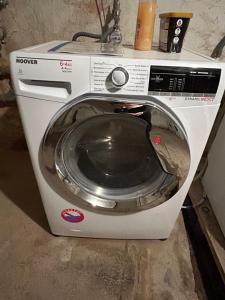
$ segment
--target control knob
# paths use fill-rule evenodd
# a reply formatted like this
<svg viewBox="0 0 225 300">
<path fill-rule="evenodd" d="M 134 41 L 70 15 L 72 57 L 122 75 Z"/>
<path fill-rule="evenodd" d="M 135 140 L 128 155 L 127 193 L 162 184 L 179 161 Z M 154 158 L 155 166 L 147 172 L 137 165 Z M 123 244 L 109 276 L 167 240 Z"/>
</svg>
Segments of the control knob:
<svg viewBox="0 0 225 300">
<path fill-rule="evenodd" d="M 112 74 L 112 83 L 115 87 L 119 88 L 123 86 L 128 82 L 129 78 L 129 74 L 125 69 L 121 67 L 116 67 L 118 68 L 113 69 Z"/>
</svg>

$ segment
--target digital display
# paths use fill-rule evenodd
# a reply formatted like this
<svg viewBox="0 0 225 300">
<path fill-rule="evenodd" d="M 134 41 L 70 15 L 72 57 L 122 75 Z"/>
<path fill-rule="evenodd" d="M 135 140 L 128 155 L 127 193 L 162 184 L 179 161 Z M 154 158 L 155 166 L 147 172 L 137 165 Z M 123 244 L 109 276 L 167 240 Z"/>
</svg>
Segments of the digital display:
<svg viewBox="0 0 225 300">
<path fill-rule="evenodd" d="M 217 90 L 219 84 L 221 73 L 221 69 L 209 68 L 196 68 L 165 66 L 152 66 L 150 72 L 149 87 L 148 91 L 167 92 L 195 93 L 214 94 L 218 91 Z"/>
</svg>

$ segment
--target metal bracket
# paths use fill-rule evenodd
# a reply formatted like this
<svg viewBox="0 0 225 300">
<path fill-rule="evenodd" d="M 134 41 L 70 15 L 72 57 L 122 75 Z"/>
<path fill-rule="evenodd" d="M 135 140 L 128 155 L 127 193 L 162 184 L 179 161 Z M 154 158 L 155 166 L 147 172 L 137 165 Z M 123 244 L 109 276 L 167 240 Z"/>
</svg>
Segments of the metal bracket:
<svg viewBox="0 0 225 300">
<path fill-rule="evenodd" d="M 0 0 L 0 10 L 4 8 L 6 8 L 6 7 L 8 4 L 8 0 Z"/>
<path fill-rule="evenodd" d="M 0 56 L 1 58 L 1 53 L 2 45 L 6 44 L 6 43 L 5 39 L 7 35 L 6 30 L 4 27 L 0 26 Z"/>
<path fill-rule="evenodd" d="M 0 44 L 5 44 L 5 42 L 6 44 L 5 39 L 7 35 L 5 27 L 1 26 L 0 27 Z"/>
</svg>

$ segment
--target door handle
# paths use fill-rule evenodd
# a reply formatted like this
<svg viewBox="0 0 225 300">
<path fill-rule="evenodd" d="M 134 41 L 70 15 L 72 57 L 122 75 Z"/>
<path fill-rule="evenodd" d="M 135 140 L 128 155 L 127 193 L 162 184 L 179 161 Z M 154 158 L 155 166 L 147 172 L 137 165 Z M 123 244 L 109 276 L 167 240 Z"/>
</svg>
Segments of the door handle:
<svg viewBox="0 0 225 300">
<path fill-rule="evenodd" d="M 38 95 L 49 96 L 53 97 L 66 99 L 71 95 L 72 91 L 71 84 L 70 82 L 56 81 L 37 80 L 33 80 L 23 79 L 24 80 L 19 80 L 19 87 L 22 92 L 26 92 Z"/>
</svg>

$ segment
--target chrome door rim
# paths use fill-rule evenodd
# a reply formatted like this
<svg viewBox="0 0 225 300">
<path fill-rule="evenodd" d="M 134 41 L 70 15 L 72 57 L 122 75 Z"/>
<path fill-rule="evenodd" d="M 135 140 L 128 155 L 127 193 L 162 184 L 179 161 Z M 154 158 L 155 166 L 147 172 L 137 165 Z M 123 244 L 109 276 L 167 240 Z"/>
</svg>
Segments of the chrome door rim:
<svg viewBox="0 0 225 300">
<path fill-rule="evenodd" d="M 156 188 L 151 192 L 151 196 L 145 191 L 141 190 L 141 193 L 131 193 L 125 196 L 118 193 L 106 196 L 102 191 L 101 187 L 96 187 L 95 193 L 90 193 L 69 177 L 64 171 L 62 164 L 60 166 L 60 144 L 62 141 L 62 137 L 71 125 L 71 124 L 62 128 L 56 126 L 60 124 L 59 120 L 66 116 L 71 109 L 83 103 L 95 102 L 96 101 L 103 103 L 107 102 L 122 103 L 132 103 L 148 105 L 157 109 L 168 115 L 180 129 L 188 145 L 186 133 L 181 123 L 174 113 L 164 107 L 158 100 L 151 97 L 138 97 L 138 102 L 136 97 L 132 97 L 119 96 L 115 97 L 110 95 L 99 95 L 87 94 L 75 99 L 62 107 L 56 115 L 52 118 L 43 138 L 39 154 L 41 170 L 45 178 L 54 190 L 67 200 L 78 205 L 87 207 L 96 210 L 115 212 L 125 212 L 136 211 L 142 209 L 147 209 L 158 205 L 170 199 L 172 191 L 171 190 L 167 191 L 165 186 L 162 184 L 160 189 Z"/>
</svg>

